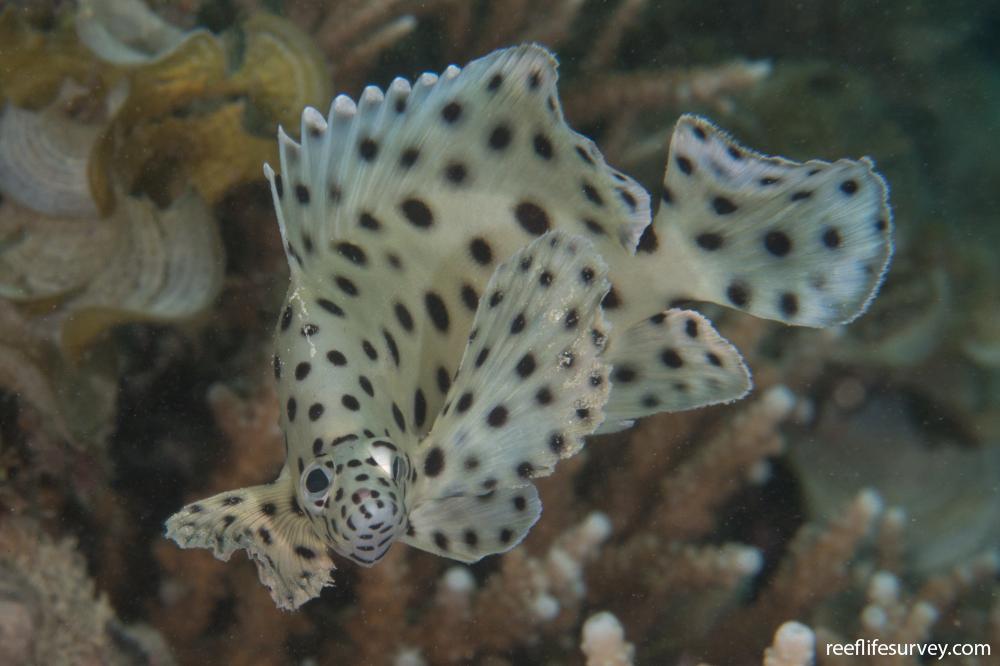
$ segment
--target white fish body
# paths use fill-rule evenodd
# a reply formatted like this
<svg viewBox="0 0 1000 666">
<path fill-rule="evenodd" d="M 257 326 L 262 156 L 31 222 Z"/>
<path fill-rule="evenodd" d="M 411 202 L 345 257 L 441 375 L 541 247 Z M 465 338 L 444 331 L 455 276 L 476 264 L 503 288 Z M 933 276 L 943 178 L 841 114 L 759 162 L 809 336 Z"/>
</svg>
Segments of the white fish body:
<svg viewBox="0 0 1000 666">
<path fill-rule="evenodd" d="M 331 583 L 334 552 L 366 566 L 376 563 L 397 540 L 466 563 L 515 547 L 538 518 L 542 508 L 531 479 L 551 473 L 559 459 L 576 454 L 588 434 L 621 429 L 644 415 L 736 400 L 749 390 L 751 379 L 738 353 L 702 316 L 673 306 L 691 300 L 715 302 L 793 325 L 825 326 L 849 321 L 863 312 L 879 286 L 891 256 L 891 221 L 885 184 L 868 160 L 796 163 L 762 156 L 736 143 L 705 120 L 685 115 L 676 125 L 657 215 L 650 224 L 650 197 L 635 181 L 607 166 L 594 144 L 566 126 L 557 100 L 555 59 L 541 47 L 527 45 L 495 52 L 462 68 L 393 82 L 385 93 L 369 86 L 357 103 L 339 95 L 325 118 L 313 108 L 303 112 L 300 145 L 280 131 L 281 177 L 266 166 L 291 270 L 291 285 L 278 325 L 274 363 L 287 448 L 286 466 L 274 483 L 227 492 L 187 506 L 167 521 L 167 535 L 183 547 L 206 547 L 225 560 L 235 549 L 246 549 L 279 607 L 296 608 Z"/>
</svg>

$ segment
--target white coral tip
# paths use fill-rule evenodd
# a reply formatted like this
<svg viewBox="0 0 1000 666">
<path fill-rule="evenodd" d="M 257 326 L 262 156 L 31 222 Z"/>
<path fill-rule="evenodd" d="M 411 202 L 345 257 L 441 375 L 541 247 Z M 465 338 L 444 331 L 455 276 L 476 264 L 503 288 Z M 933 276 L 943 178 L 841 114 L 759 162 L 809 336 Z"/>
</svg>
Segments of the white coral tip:
<svg viewBox="0 0 1000 666">
<path fill-rule="evenodd" d="M 334 100 L 333 105 L 333 109 L 336 114 L 348 115 L 352 115 L 356 114 L 357 108 L 356 103 L 351 98 L 346 95 L 340 94 Z"/>
<path fill-rule="evenodd" d="M 605 514 L 596 510 L 588 515 L 583 524 L 583 531 L 589 541 L 596 544 L 602 543 L 611 535 L 613 527 L 610 518 Z"/>
<path fill-rule="evenodd" d="M 475 579 L 469 571 L 467 567 L 461 566 L 453 566 L 447 570 L 443 578 L 443 584 L 449 591 L 457 593 L 471 593 L 476 587 Z"/>
<path fill-rule="evenodd" d="M 633 647 L 625 641 L 624 629 L 617 618 L 611 612 L 604 611 L 595 614 L 588 618 L 583 627 L 582 634 L 581 649 L 587 657 L 588 666 L 599 664 L 611 666 L 624 666 L 632 663 Z"/>
<path fill-rule="evenodd" d="M 773 644 L 765 653 L 765 666 L 807 666 L 813 663 L 815 647 L 815 634 L 807 625 L 794 621 L 788 621 L 781 625 L 775 633 Z"/>
<path fill-rule="evenodd" d="M 536 598 L 532 605 L 533 614 L 539 619 L 545 621 L 551 621 L 559 614 L 560 608 L 559 602 L 551 595 L 542 593 Z"/>
</svg>

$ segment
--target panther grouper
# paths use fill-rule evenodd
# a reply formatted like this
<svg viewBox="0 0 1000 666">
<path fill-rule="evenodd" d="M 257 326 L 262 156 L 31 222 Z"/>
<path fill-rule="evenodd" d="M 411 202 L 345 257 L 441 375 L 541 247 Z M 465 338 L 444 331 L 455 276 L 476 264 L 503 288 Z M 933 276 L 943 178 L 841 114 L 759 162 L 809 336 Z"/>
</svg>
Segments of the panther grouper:
<svg viewBox="0 0 1000 666">
<path fill-rule="evenodd" d="M 298 144 L 279 129 L 280 174 L 265 166 L 291 271 L 291 284 L 278 322 L 273 367 L 280 397 L 287 455 L 280 477 L 270 483 L 226 492 L 186 506 L 167 521 L 167 535 L 183 547 L 208 547 L 222 560 L 245 548 L 279 607 L 296 608 L 332 583 L 335 556 L 374 566 L 396 541 L 467 563 L 515 547 L 538 519 L 542 509 L 532 479 L 550 474 L 559 460 L 578 453 L 589 433 L 619 431 L 645 415 L 737 400 L 750 389 L 750 376 L 737 351 L 700 315 L 677 304 L 708 301 L 793 325 L 821 327 L 849 322 L 865 310 L 881 283 L 893 249 L 886 185 L 869 160 L 798 163 L 764 156 L 738 144 L 703 118 L 683 115 L 675 126 L 655 219 L 646 190 L 606 164 L 593 142 L 568 128 L 556 95 L 556 60 L 540 46 L 522 45 L 409 82 L 396 78 L 385 92 L 369 86 L 356 102 L 338 95 L 326 116 L 306 108 Z"/>
</svg>

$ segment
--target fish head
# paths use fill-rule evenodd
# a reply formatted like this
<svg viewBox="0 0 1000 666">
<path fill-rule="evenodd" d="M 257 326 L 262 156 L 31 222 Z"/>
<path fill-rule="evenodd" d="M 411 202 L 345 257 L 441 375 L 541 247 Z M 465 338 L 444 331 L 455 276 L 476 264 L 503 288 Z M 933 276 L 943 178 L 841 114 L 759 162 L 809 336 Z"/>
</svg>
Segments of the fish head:
<svg viewBox="0 0 1000 666">
<path fill-rule="evenodd" d="M 334 448 L 331 453 L 320 456 L 302 470 L 298 490 L 301 502 L 317 533 L 333 550 L 359 564 L 370 566 L 382 558 L 391 546 L 407 529 L 406 495 L 412 468 L 409 457 L 387 438 L 368 438 L 344 443 Z"/>
</svg>

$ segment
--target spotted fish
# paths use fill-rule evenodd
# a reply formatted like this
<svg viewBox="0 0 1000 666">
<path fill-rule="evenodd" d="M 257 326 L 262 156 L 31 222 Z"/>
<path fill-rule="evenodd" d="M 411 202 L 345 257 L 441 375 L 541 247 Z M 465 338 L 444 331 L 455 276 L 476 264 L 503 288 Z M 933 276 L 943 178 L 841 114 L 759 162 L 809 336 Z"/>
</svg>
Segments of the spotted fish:
<svg viewBox="0 0 1000 666">
<path fill-rule="evenodd" d="M 167 521 L 166 534 L 183 547 L 208 547 L 222 560 L 245 548 L 278 606 L 295 609 L 331 583 L 336 555 L 370 567 L 397 541 L 466 563 L 515 547 L 538 519 L 542 508 L 532 479 L 551 473 L 559 460 L 576 454 L 589 433 L 618 431 L 644 415 L 733 401 L 750 390 L 750 376 L 737 351 L 701 315 L 677 306 L 692 301 L 717 303 L 788 324 L 821 327 L 850 321 L 864 311 L 883 278 L 893 248 L 886 185 L 869 160 L 797 163 L 749 151 L 703 118 L 683 115 L 675 126 L 655 220 L 646 190 L 607 164 L 593 142 L 568 128 L 556 94 L 556 60 L 542 47 L 527 45 L 498 51 L 465 66 L 364 90 L 358 102 L 338 95 L 326 117 L 310 107 L 303 112 L 300 143 L 279 130 L 280 175 L 265 165 L 291 273 L 290 287 L 277 325 L 274 363 L 288 457 L 280 476 L 272 483 L 225 492 L 185 507 Z"/>
</svg>

